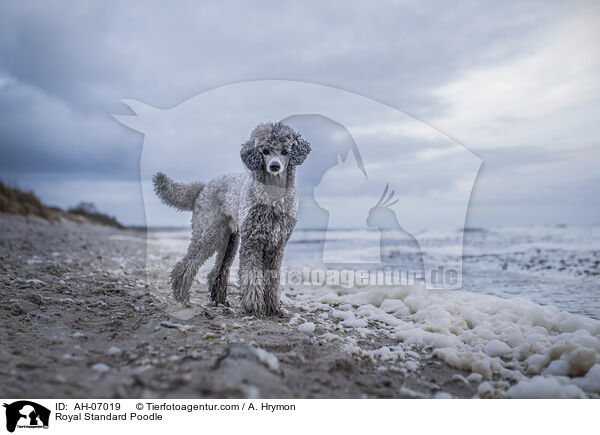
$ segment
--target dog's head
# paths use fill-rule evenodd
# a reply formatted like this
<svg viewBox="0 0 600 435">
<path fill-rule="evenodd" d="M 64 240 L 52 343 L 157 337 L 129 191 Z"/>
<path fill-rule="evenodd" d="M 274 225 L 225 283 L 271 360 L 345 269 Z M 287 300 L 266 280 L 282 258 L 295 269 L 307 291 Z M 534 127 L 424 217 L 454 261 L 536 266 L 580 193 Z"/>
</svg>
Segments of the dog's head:
<svg viewBox="0 0 600 435">
<path fill-rule="evenodd" d="M 301 137 L 301 135 L 288 126 L 279 122 L 275 123 L 269 122 L 260 124 L 254 129 L 248 141 L 242 145 L 241 158 L 245 165 L 252 171 L 258 171 L 262 170 L 272 175 L 276 176 L 285 172 L 289 167 L 293 167 L 302 164 L 310 152 L 311 148 L 309 143 Z"/>
</svg>

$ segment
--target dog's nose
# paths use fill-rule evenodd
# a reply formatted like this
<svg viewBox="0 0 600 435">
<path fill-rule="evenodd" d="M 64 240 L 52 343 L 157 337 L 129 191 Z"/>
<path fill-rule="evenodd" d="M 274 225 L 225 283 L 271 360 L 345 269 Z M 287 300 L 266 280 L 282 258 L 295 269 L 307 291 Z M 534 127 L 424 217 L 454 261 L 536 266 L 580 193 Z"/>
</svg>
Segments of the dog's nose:
<svg viewBox="0 0 600 435">
<path fill-rule="evenodd" d="M 281 166 L 278 162 L 272 162 L 271 164 L 270 162 L 269 169 L 273 172 L 278 172 L 280 170 Z"/>
</svg>

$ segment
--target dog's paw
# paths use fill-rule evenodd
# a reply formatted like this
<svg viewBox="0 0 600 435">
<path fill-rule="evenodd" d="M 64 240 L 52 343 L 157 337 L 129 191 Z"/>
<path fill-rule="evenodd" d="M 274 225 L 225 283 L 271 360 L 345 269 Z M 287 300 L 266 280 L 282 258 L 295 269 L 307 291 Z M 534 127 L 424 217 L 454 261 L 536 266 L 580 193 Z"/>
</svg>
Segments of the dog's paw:
<svg viewBox="0 0 600 435">
<path fill-rule="evenodd" d="M 226 300 L 218 301 L 213 299 L 213 301 L 215 305 L 215 307 L 219 307 L 217 306 L 221 305 L 225 307 L 231 307 L 231 305 L 228 300 L 224 299 Z"/>
<path fill-rule="evenodd" d="M 189 293 L 180 288 L 177 287 L 173 287 L 173 296 L 175 300 L 184 304 L 189 304 Z"/>
<path fill-rule="evenodd" d="M 250 315 L 258 317 L 261 317 L 265 315 L 265 307 L 259 304 L 244 304 L 242 308 L 243 308 L 243 310 L 246 315 Z"/>
<path fill-rule="evenodd" d="M 229 301 L 228 303 L 227 298 L 226 291 L 215 286 L 211 288 L 210 294 L 210 298 L 215 304 L 217 306 L 220 304 L 227 306 L 229 306 Z"/>
<path fill-rule="evenodd" d="M 273 308 L 271 309 L 267 309 L 266 311 L 266 315 L 269 316 L 281 318 L 289 318 L 290 316 L 290 312 L 282 308 Z"/>
<path fill-rule="evenodd" d="M 174 293 L 174 298 L 177 302 L 181 303 L 186 307 L 190 307 L 191 305 L 190 301 L 189 296 L 175 295 Z"/>
<path fill-rule="evenodd" d="M 263 316 L 266 311 L 266 307 L 263 298 L 256 292 L 248 291 L 243 293 L 241 300 L 242 310 L 247 314 L 251 314 L 259 316 Z"/>
<path fill-rule="evenodd" d="M 274 317 L 275 316 L 282 319 L 289 319 L 291 318 L 291 314 L 290 313 L 287 309 L 279 307 L 281 308 L 274 313 Z"/>
</svg>

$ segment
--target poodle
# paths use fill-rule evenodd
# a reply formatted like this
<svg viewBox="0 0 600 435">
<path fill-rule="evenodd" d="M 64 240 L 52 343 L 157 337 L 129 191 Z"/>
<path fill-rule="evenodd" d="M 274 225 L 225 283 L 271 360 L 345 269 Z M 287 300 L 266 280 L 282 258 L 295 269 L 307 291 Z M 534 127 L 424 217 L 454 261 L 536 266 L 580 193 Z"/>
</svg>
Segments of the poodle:
<svg viewBox="0 0 600 435">
<path fill-rule="evenodd" d="M 159 171 L 153 178 L 155 193 L 166 204 L 182 211 L 192 210 L 192 238 L 185 257 L 175 265 L 171 273 L 171 283 L 175 299 L 187 303 L 192 282 L 200 266 L 216 252 L 215 265 L 207 276 L 211 299 L 217 304 L 227 304 L 227 286 L 229 271 L 241 241 L 239 277 L 242 306 L 246 312 L 261 315 L 274 315 L 280 312 L 279 292 L 280 270 L 285 247 L 295 227 L 298 204 L 295 182 L 296 167 L 304 162 L 311 150 L 310 144 L 286 124 L 269 122 L 260 124 L 253 130 L 248 141 L 243 144 L 240 153 L 241 159 L 250 172 L 220 176 L 208 182 L 183 183 L 175 182 Z"/>
</svg>

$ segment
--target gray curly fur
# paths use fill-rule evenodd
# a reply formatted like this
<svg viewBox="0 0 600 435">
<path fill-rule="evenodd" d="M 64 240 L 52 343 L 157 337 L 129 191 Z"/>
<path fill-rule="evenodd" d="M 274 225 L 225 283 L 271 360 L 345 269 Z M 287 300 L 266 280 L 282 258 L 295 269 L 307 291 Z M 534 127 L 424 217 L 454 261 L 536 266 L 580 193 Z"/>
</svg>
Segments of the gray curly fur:
<svg viewBox="0 0 600 435">
<path fill-rule="evenodd" d="M 295 185 L 295 171 L 297 166 L 303 163 L 311 150 L 309 143 L 290 127 L 280 123 L 269 122 L 258 125 L 253 131 L 248 141 L 243 144 L 240 154 L 242 161 L 251 172 L 242 174 L 223 175 L 205 183 L 176 183 L 164 174 L 158 172 L 154 177 L 155 192 L 164 203 L 180 210 L 192 210 L 192 238 L 186 254 L 175 266 L 170 274 L 174 297 L 179 301 L 188 302 L 190 288 L 200 266 L 216 252 L 216 262 L 208 277 L 211 299 L 217 304 L 227 304 L 227 285 L 230 267 L 240 245 L 240 263 L 239 278 L 242 306 L 246 312 L 262 315 L 278 314 L 280 308 L 279 295 L 280 270 L 285 247 L 295 227 L 298 201 Z"/>
</svg>

